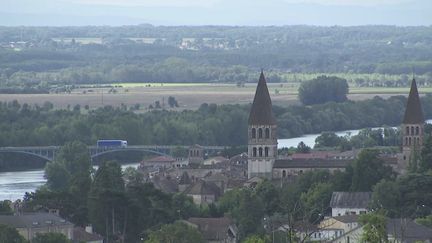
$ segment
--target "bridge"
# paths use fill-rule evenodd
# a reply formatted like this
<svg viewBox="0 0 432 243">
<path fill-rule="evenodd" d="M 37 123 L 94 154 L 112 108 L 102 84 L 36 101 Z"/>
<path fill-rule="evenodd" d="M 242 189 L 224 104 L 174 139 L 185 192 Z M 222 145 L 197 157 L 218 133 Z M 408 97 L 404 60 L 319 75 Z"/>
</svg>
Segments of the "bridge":
<svg viewBox="0 0 432 243">
<path fill-rule="evenodd" d="M 175 149 L 181 148 L 184 149 L 188 149 L 192 146 L 159 145 L 131 145 L 133 146 L 119 147 L 106 147 L 88 146 L 89 153 L 92 160 L 97 157 L 104 154 L 126 151 L 138 151 L 152 153 L 158 155 L 168 155 Z M 61 147 L 62 146 L 32 146 L 28 147 L 0 147 L 0 153 L 17 153 L 26 154 L 38 157 L 48 161 L 53 161 Z M 201 147 L 205 153 L 211 153 L 223 151 L 227 147 L 223 146 L 201 146 Z"/>
</svg>

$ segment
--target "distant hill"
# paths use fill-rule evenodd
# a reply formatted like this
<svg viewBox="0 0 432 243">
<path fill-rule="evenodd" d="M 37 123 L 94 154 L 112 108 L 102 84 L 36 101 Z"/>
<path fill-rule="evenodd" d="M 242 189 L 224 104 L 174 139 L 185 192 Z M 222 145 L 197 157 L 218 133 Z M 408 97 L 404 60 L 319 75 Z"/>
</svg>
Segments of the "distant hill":
<svg viewBox="0 0 432 243">
<path fill-rule="evenodd" d="M 94 83 L 129 82 L 248 82 L 256 79 L 256 72 L 261 68 L 267 69 L 269 82 L 302 81 L 294 75 L 286 76 L 295 73 L 392 74 L 401 77 L 372 77 L 374 85 L 387 86 L 407 85 L 408 77 L 414 70 L 417 75 L 422 75 L 420 83 L 432 83 L 432 27 L 360 26 L 355 27 L 277 26 L 254 27 L 250 26 L 157 26 L 143 24 L 116 27 L 104 26 L 62 27 L 0 27 L 0 86 Z M 352 78 L 353 82 L 369 84 L 371 80 L 356 80 Z"/>
</svg>

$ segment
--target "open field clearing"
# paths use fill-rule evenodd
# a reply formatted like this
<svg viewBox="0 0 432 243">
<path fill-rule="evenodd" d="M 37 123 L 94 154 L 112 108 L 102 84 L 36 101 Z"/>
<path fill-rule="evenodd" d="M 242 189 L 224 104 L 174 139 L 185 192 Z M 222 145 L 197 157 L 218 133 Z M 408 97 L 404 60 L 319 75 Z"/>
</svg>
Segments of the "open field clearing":
<svg viewBox="0 0 432 243">
<path fill-rule="evenodd" d="M 409 92 L 409 87 L 388 87 L 384 88 L 378 87 L 362 87 L 358 88 L 354 87 L 350 87 L 350 94 L 408 94 Z M 432 87 L 419 87 L 419 92 L 424 93 L 431 93 L 432 91 Z"/>
<path fill-rule="evenodd" d="M 106 105 L 116 106 L 117 107 L 123 104 L 129 107 L 139 103 L 141 112 L 147 110 L 148 106 L 156 101 L 158 101 L 168 109 L 167 101 L 169 96 L 173 96 L 178 102 L 180 106 L 178 109 L 196 109 L 203 103 L 230 104 L 247 104 L 252 102 L 255 91 L 256 84 L 246 84 L 245 87 L 238 87 L 234 84 L 187 83 L 156 84 L 140 83 L 123 83 L 115 85 L 123 87 L 109 88 L 86 88 L 76 89 L 70 94 L 61 93 L 57 94 L 0 94 L 0 101 L 8 101 L 17 100 L 21 103 L 36 104 L 42 105 L 46 101 L 52 102 L 56 108 L 66 108 L 69 104 L 70 108 L 77 104 L 83 107 L 87 105 L 92 109 Z M 386 98 L 395 95 L 407 95 L 409 91 L 408 88 L 356 88 L 354 87 L 350 89 L 349 99 L 356 100 L 370 99 L 377 95 Z M 284 106 L 297 103 L 297 85 L 289 84 L 276 84 L 270 83 L 269 90 L 274 104 Z M 432 92 L 432 87 L 420 87 L 419 90 L 422 93 Z"/>
</svg>

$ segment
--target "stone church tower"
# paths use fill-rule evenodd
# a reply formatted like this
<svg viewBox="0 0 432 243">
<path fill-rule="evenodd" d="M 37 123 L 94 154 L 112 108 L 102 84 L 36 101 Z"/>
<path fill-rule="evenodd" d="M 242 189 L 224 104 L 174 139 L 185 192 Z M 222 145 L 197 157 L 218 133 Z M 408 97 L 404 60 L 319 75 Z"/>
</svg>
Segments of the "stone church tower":
<svg viewBox="0 0 432 243">
<path fill-rule="evenodd" d="M 401 128 L 402 138 L 402 153 L 398 161 L 398 167 L 399 173 L 404 174 L 407 170 L 410 163 L 411 162 L 416 160 L 416 153 L 418 156 L 423 145 L 424 131 L 424 122 L 425 122 L 422 109 L 417 87 L 415 79 L 413 79 L 411 85 L 409 96 L 407 102 L 405 113 L 403 121 Z"/>
<path fill-rule="evenodd" d="M 272 111 L 272 104 L 264 75 L 262 71 L 261 72 L 259 80 L 250 113 L 248 123 L 248 178 L 257 177 L 272 178 L 272 171 L 273 165 L 277 157 L 277 129 L 276 120 Z"/>
</svg>

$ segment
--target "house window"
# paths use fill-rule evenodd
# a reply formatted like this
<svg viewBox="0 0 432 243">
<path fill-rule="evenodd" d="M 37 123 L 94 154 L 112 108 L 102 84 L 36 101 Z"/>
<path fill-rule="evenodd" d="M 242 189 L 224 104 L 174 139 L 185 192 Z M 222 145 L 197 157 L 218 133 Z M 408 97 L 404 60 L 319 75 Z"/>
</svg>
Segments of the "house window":
<svg viewBox="0 0 432 243">
<path fill-rule="evenodd" d="M 263 155 L 263 150 L 260 146 L 259 151 L 259 157 L 262 157 Z"/>
<path fill-rule="evenodd" d="M 416 130 L 416 135 L 419 135 L 419 127 L 417 125 Z"/>
<path fill-rule="evenodd" d="M 410 136 L 409 138 L 409 146 L 411 146 L 412 142 L 412 140 Z"/>
<path fill-rule="evenodd" d="M 282 177 L 286 177 L 286 170 L 283 170 L 282 173 Z"/>
<path fill-rule="evenodd" d="M 409 135 L 409 127 L 407 125 L 406 130 L 406 135 Z"/>
<path fill-rule="evenodd" d="M 253 149 L 253 157 L 256 157 L 257 155 L 257 149 L 255 146 Z"/>
<path fill-rule="evenodd" d="M 405 137 L 405 144 L 407 147 L 408 143 L 408 139 L 409 138 Z"/>
<path fill-rule="evenodd" d="M 270 138 L 270 130 L 271 129 L 267 128 L 265 130 L 265 137 L 266 139 Z"/>
<path fill-rule="evenodd" d="M 256 138 L 256 129 L 254 128 L 252 128 L 251 135 L 252 138 Z"/>
<path fill-rule="evenodd" d="M 414 126 L 411 126 L 411 135 L 414 135 Z"/>
<path fill-rule="evenodd" d="M 263 137 L 263 133 L 262 128 L 259 128 L 258 131 L 258 138 L 261 139 Z"/>
<path fill-rule="evenodd" d="M 269 148 L 267 147 L 265 147 L 265 157 L 268 157 L 269 155 Z"/>
</svg>

